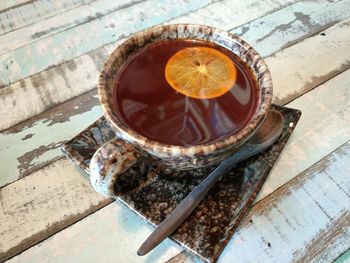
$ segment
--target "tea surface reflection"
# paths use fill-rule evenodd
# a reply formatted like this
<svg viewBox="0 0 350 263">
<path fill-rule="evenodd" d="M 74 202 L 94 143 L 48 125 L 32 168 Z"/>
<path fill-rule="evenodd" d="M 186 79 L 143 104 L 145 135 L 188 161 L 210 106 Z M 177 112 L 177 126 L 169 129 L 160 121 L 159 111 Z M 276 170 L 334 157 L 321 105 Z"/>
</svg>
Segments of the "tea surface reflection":
<svg viewBox="0 0 350 263">
<path fill-rule="evenodd" d="M 171 40 L 151 44 L 138 51 L 128 59 L 120 69 L 115 86 L 115 112 L 124 124 L 146 137 L 155 141 L 171 145 L 190 146 L 210 143 L 229 136 L 238 132 L 249 122 L 257 107 L 257 88 L 255 80 L 246 65 L 235 55 L 222 47 L 202 41 Z M 188 97 L 177 92 L 169 85 L 164 76 L 165 67 L 170 57 L 183 48 L 196 46 L 202 46 L 215 48 L 229 57 L 237 67 L 237 81 L 229 91 L 220 97 L 209 99 L 199 99 Z"/>
</svg>

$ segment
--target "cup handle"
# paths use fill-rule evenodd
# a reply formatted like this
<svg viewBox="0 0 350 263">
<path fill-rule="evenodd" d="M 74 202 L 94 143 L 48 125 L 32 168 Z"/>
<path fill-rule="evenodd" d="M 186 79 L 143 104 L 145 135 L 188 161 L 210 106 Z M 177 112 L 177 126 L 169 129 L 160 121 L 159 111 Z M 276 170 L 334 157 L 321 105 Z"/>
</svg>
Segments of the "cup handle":
<svg viewBox="0 0 350 263">
<path fill-rule="evenodd" d="M 114 138 L 104 144 L 96 151 L 91 160 L 90 165 L 90 181 L 94 189 L 99 193 L 107 197 L 113 198 L 119 196 L 131 193 L 139 189 L 152 179 L 156 174 L 147 156 L 139 151 L 132 145 L 118 138 Z"/>
</svg>

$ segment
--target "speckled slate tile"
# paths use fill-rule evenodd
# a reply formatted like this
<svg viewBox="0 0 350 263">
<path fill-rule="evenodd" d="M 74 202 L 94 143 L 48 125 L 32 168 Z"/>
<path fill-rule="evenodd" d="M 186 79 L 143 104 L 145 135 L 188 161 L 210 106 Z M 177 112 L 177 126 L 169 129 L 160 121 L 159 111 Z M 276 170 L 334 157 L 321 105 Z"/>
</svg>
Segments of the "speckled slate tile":
<svg viewBox="0 0 350 263">
<path fill-rule="evenodd" d="M 241 163 L 226 174 L 222 178 L 212 189 L 192 214 L 172 236 L 171 238 L 199 256 L 206 262 L 215 262 L 234 232 L 242 218 L 262 186 L 268 174 L 278 157 L 300 118 L 301 112 L 297 110 L 274 105 L 272 107 L 282 113 L 284 117 L 284 129 L 280 139 L 268 150 Z M 148 184 L 134 193 L 117 198 L 148 221 L 154 224 L 159 224 L 192 189 L 216 167 L 210 167 L 188 172 L 161 173 Z M 102 117 L 71 140 L 61 146 L 64 153 L 76 164 L 87 173 L 90 159 L 99 146 L 114 136 L 105 119 Z"/>
</svg>

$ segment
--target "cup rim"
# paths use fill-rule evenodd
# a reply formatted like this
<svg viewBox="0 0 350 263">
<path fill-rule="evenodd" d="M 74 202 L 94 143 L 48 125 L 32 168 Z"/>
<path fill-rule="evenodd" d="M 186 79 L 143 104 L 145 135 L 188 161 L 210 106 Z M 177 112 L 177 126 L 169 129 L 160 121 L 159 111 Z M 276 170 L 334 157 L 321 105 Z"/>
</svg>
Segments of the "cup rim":
<svg viewBox="0 0 350 263">
<path fill-rule="evenodd" d="M 253 133 L 260 125 L 264 119 L 272 102 L 272 82 L 271 75 L 266 63 L 256 50 L 238 36 L 223 30 L 210 26 L 186 23 L 157 25 L 136 33 L 132 35 L 114 49 L 105 63 L 99 77 L 98 90 L 98 94 L 103 113 L 115 132 L 123 139 L 143 150 L 161 158 L 165 155 L 168 156 L 192 156 L 211 153 L 217 151 L 223 150 L 243 143 L 248 140 Z M 208 30 L 237 43 L 245 49 L 249 55 L 255 62 L 256 70 L 259 76 L 254 75 L 258 82 L 259 92 L 260 95 L 257 108 L 253 116 L 246 126 L 238 132 L 219 140 L 209 143 L 190 146 L 181 146 L 162 143 L 148 138 L 137 132 L 120 121 L 113 112 L 108 102 L 108 98 L 111 94 L 107 90 L 106 86 L 109 80 L 115 76 L 110 76 L 109 73 L 114 70 L 113 65 L 116 59 L 125 46 L 133 42 L 152 37 L 154 32 L 162 32 L 166 30 L 178 30 L 179 26 L 181 28 L 192 28 L 202 32 Z M 217 44 L 221 44 L 214 41 L 210 41 Z M 258 81 L 259 79 L 264 81 Z"/>
</svg>

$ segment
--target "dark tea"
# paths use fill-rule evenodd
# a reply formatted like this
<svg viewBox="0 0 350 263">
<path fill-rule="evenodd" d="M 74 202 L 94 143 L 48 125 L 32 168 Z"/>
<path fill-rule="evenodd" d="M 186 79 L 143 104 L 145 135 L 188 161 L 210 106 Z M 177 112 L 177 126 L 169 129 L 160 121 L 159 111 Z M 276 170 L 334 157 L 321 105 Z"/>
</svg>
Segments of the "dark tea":
<svg viewBox="0 0 350 263">
<path fill-rule="evenodd" d="M 115 107 L 115 113 L 124 124 L 149 139 L 170 145 L 189 146 L 211 143 L 237 133 L 244 128 L 251 119 L 257 107 L 258 98 L 257 83 L 250 70 L 237 56 L 226 49 L 215 44 L 203 41 L 191 40 L 169 40 L 150 44 L 139 50 L 129 57 L 127 61 L 122 65 L 117 75 L 114 89 Z M 181 54 L 182 49 L 191 51 L 191 48 L 205 51 L 211 56 L 216 56 L 222 61 L 218 63 L 212 59 L 208 58 L 205 63 L 200 62 L 205 59 L 206 53 L 200 55 L 205 57 L 197 59 L 195 51 L 192 56 L 187 57 Z M 220 63 L 231 63 L 230 68 L 224 69 Z M 221 80 L 226 81 L 226 86 L 220 87 Z M 169 63 L 173 63 L 173 67 L 168 70 Z M 191 71 L 194 67 L 198 72 Z M 231 76 L 224 76 L 225 72 Z M 176 85 L 182 85 L 177 89 Z M 204 87 L 209 85 L 211 89 Z"/>
</svg>

